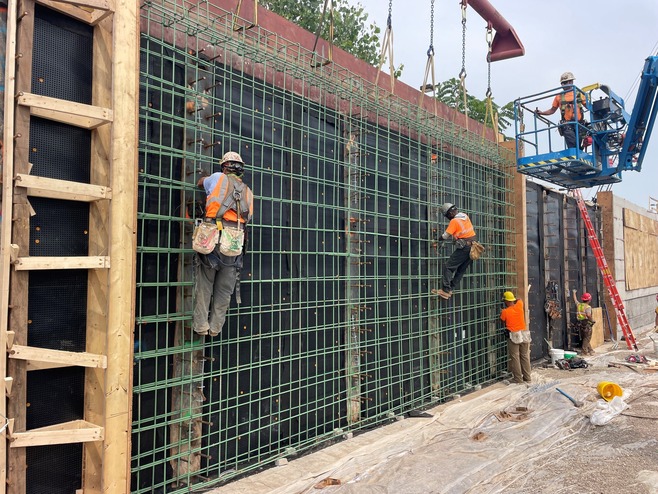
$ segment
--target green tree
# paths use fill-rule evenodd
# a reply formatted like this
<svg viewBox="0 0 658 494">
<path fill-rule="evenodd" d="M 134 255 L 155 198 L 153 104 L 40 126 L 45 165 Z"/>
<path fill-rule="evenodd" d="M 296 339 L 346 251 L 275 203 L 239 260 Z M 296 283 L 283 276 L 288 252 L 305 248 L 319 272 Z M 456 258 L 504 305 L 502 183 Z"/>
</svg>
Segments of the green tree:
<svg viewBox="0 0 658 494">
<path fill-rule="evenodd" d="M 463 113 L 464 111 L 464 103 L 460 81 L 456 78 L 452 78 L 436 85 L 436 97 L 446 105 Z M 469 117 L 490 127 L 491 125 L 491 117 L 487 117 L 486 108 L 486 99 L 482 100 L 467 93 L 467 100 Z M 498 131 L 502 133 L 509 128 L 514 117 L 512 101 L 501 107 L 492 101 L 492 106 L 495 112 L 498 113 Z"/>
<path fill-rule="evenodd" d="M 350 5 L 347 0 L 333 0 L 334 39 L 334 45 L 374 66 L 379 66 L 380 38 L 381 29 L 374 23 L 367 24 L 368 15 L 361 3 L 354 6 Z M 310 32 L 316 33 L 322 17 L 325 0 L 261 0 L 260 5 L 280 15 Z M 320 34 L 325 39 L 329 39 L 329 21 L 327 12 Z"/>
</svg>

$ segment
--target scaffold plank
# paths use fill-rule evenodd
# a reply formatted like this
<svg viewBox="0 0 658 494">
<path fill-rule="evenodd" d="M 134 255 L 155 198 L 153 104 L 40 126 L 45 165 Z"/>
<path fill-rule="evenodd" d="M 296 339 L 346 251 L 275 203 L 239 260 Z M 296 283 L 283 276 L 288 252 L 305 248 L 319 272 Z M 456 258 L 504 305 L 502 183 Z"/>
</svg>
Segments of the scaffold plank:
<svg viewBox="0 0 658 494">
<path fill-rule="evenodd" d="M 43 348 L 20 345 L 14 345 L 8 352 L 9 358 L 23 360 L 48 363 L 63 364 L 67 366 L 75 366 L 97 368 L 107 368 L 107 357 L 103 355 L 93 354 L 82 352 L 73 352 Z"/>
<path fill-rule="evenodd" d="M 14 266 L 17 271 L 47 270 L 62 269 L 106 269 L 110 268 L 110 256 L 104 256 L 56 257 L 48 256 L 33 256 L 29 257 L 20 257 Z"/>
<path fill-rule="evenodd" d="M 104 428 L 82 420 L 75 420 L 69 422 L 40 428 L 22 432 L 16 432 L 10 435 L 10 448 L 18 448 L 62 444 L 68 444 L 99 441 L 104 440 Z"/>
<path fill-rule="evenodd" d="M 93 106 L 40 95 L 22 92 L 18 96 L 18 104 L 29 107 L 31 115 L 72 125 L 78 127 L 89 129 L 93 129 L 105 124 L 112 122 L 113 116 L 112 109 Z"/>
<path fill-rule="evenodd" d="M 27 188 L 28 195 L 41 197 L 86 202 L 90 202 L 105 199 L 111 199 L 112 195 L 111 188 L 103 186 L 56 179 L 23 174 L 17 174 L 15 178 L 17 186 Z"/>
</svg>

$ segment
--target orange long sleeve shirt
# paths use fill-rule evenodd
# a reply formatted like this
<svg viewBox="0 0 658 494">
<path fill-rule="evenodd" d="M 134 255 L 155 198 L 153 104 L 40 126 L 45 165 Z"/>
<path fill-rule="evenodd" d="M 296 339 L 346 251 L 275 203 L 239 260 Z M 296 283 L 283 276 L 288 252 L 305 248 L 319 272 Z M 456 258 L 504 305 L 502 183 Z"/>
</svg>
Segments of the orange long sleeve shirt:
<svg viewBox="0 0 658 494">
<path fill-rule="evenodd" d="M 513 332 L 526 330 L 524 306 L 522 300 L 517 299 L 516 303 L 502 310 L 501 315 L 501 320 L 504 321 L 508 330 Z"/>
</svg>

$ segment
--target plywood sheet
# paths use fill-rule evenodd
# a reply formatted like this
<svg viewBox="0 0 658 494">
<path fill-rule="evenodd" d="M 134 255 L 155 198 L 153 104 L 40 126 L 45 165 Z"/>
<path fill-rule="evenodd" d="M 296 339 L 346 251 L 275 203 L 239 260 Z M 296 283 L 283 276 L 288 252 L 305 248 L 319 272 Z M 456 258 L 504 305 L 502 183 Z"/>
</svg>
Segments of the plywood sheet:
<svg viewBox="0 0 658 494">
<path fill-rule="evenodd" d="M 631 228 L 624 227 L 624 245 L 625 267 L 626 289 L 630 290 L 653 287 L 658 285 L 658 236 L 652 235 L 648 233 Z"/>
<path fill-rule="evenodd" d="M 637 213 L 629 209 L 625 208 L 623 210 L 623 224 L 625 228 L 631 228 L 637 230 L 641 230 L 641 216 Z"/>
<path fill-rule="evenodd" d="M 592 348 L 596 348 L 600 346 L 604 343 L 604 329 L 602 312 L 602 308 L 598 307 L 599 308 L 592 308 L 592 316 L 595 322 L 594 326 L 592 328 L 592 333 L 591 344 Z"/>
</svg>

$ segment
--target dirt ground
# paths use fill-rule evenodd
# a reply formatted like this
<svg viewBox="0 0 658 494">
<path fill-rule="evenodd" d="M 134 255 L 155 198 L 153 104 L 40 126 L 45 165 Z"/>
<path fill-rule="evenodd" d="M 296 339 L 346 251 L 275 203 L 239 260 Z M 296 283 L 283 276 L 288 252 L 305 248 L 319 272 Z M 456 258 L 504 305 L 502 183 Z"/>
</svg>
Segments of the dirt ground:
<svg viewBox="0 0 658 494">
<path fill-rule="evenodd" d="M 634 385 L 628 385 L 635 391 L 626 401 L 629 407 L 604 426 L 593 426 L 586 419 L 580 424 L 573 438 L 556 445 L 536 469 L 528 469 L 527 475 L 509 484 L 502 492 L 508 493 L 551 492 L 555 494 L 576 492 L 580 494 L 619 494 L 631 492 L 635 494 L 658 494 L 658 382 L 656 378 L 641 374 L 636 376 Z M 627 381 L 626 376 L 615 379 L 614 373 L 623 374 L 634 373 L 629 369 L 611 369 L 606 375 L 606 380 Z M 558 379 L 563 371 L 551 369 L 541 369 L 537 373 Z M 587 376 L 601 371 L 593 370 L 573 370 L 569 374 Z M 591 394 L 586 399 L 592 401 L 599 396 Z M 584 419 L 591 415 L 591 410 L 585 410 Z M 618 353 L 628 355 L 627 351 Z"/>
<path fill-rule="evenodd" d="M 435 494 L 549 493 L 554 494 L 658 494 L 658 371 L 649 371 L 647 365 L 635 370 L 625 367 L 609 367 L 610 363 L 622 364 L 630 353 L 622 342 L 615 352 L 609 343 L 597 349 L 597 357 L 587 358 L 590 368 L 565 371 L 546 365 L 533 366 L 533 385 L 496 384 L 429 410 L 429 418 L 408 418 L 352 438 L 319 451 L 213 490 L 214 494 Z M 626 409 L 601 426 L 592 425 L 590 417 L 608 406 L 599 396 L 596 385 L 602 381 L 615 382 L 623 388 Z M 649 358 L 657 358 L 647 334 L 637 336 L 641 352 Z M 577 407 L 554 389 L 562 389 L 584 405 Z"/>
</svg>

